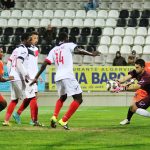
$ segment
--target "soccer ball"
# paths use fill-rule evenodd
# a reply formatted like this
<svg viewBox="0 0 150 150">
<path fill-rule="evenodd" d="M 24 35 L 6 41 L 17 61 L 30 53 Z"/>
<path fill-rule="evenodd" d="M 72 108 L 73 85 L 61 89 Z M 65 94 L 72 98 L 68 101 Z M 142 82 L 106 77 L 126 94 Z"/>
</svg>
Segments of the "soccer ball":
<svg viewBox="0 0 150 150">
<path fill-rule="evenodd" d="M 118 83 L 116 81 L 110 80 L 108 81 L 107 82 L 106 87 L 107 91 L 112 91 L 112 90 L 117 88 L 118 87 L 119 87 Z"/>
</svg>

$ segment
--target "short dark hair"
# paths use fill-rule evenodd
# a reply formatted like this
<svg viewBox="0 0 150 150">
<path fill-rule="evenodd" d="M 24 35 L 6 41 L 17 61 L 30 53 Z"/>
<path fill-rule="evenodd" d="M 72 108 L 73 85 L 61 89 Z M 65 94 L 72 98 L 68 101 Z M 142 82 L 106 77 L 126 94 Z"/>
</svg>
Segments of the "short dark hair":
<svg viewBox="0 0 150 150">
<path fill-rule="evenodd" d="M 23 33 L 21 37 L 21 41 L 23 42 L 24 40 L 28 40 L 29 38 L 30 36 L 31 38 L 31 33 L 27 32 L 25 33 Z"/>
<path fill-rule="evenodd" d="M 60 32 L 58 38 L 59 41 L 64 41 L 68 38 L 68 34 L 65 32 Z"/>
<path fill-rule="evenodd" d="M 142 66 L 140 67 L 145 67 L 145 61 L 142 59 L 137 59 L 135 62 L 135 64 Z"/>
<path fill-rule="evenodd" d="M 39 33 L 35 31 L 33 31 L 32 30 L 31 35 L 39 35 Z"/>
</svg>

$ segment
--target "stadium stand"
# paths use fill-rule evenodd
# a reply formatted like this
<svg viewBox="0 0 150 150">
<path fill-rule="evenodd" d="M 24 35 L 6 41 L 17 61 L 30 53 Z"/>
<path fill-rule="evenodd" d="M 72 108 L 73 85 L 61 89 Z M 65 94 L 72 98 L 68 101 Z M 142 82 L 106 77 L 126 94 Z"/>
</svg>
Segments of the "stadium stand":
<svg viewBox="0 0 150 150">
<path fill-rule="evenodd" d="M 111 66 L 111 62 L 109 58 L 113 57 L 113 50 L 115 54 L 118 49 L 124 53 L 128 54 L 128 52 L 134 49 L 138 49 L 140 54 L 147 55 L 145 48 L 150 45 L 150 31 L 149 27 L 150 9 L 149 11 L 150 2 L 146 0 L 139 1 L 129 0 L 101 0 L 100 3 L 99 8 L 85 12 L 83 6 L 84 0 L 80 1 L 70 0 L 71 1 L 65 0 L 60 1 L 56 0 L 48 1 L 50 0 L 44 0 L 40 1 L 34 0 L 33 1 L 29 0 L 24 1 L 22 0 L 17 0 L 16 3 L 15 8 L 11 10 L 0 10 L 0 39 L 2 46 L 6 47 L 6 52 L 11 43 L 12 44 L 15 45 L 19 43 L 19 39 L 21 34 L 28 30 L 29 27 L 34 27 L 35 30 L 39 32 L 40 38 L 40 42 L 42 38 L 43 33 L 46 29 L 47 25 L 50 24 L 57 28 L 57 35 L 62 31 L 66 31 L 69 36 L 69 41 L 77 42 L 79 45 L 84 46 L 86 50 L 93 49 L 89 46 L 94 46 L 94 49 L 98 49 L 101 45 L 108 54 L 110 51 L 110 57 L 109 54 L 105 62 L 107 62 Z M 94 59 L 93 63 L 104 64 L 104 61 L 98 62 L 101 56 Z M 42 54 L 44 48 L 39 41 L 39 46 Z M 82 59 L 87 61 L 82 61 L 78 64 L 81 64 L 88 61 L 89 60 L 84 58 Z M 42 55 L 47 55 L 47 51 Z M 127 48 L 126 52 L 123 50 Z M 46 49 L 49 47 L 47 45 Z M 104 53 L 104 51 L 101 52 Z"/>
</svg>

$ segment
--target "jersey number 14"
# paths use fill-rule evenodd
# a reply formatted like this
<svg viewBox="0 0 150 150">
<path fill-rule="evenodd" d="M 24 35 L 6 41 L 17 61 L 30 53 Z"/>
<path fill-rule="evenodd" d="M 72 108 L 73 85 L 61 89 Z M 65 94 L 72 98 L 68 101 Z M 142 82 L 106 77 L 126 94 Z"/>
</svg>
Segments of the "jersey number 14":
<svg viewBox="0 0 150 150">
<path fill-rule="evenodd" d="M 60 53 L 55 53 L 56 55 L 56 61 L 57 65 L 61 64 L 59 63 L 64 64 L 64 57 L 62 55 L 62 51 L 58 52 Z"/>
</svg>

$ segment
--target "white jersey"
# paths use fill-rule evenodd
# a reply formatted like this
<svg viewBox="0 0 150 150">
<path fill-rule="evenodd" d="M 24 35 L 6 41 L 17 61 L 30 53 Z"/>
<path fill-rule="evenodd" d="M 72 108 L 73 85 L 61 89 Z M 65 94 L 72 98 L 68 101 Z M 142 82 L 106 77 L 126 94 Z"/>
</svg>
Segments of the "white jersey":
<svg viewBox="0 0 150 150">
<path fill-rule="evenodd" d="M 38 56 L 39 52 L 37 47 L 36 46 L 32 46 L 28 48 L 29 56 L 28 62 L 29 60 L 28 64 L 29 62 L 30 66 L 29 64 L 27 69 L 30 79 L 34 79 L 38 71 Z"/>
<path fill-rule="evenodd" d="M 51 63 L 55 63 L 56 71 L 55 81 L 57 81 L 68 78 L 73 79 L 75 78 L 73 71 L 73 60 L 72 55 L 74 51 L 74 49 L 77 45 L 73 43 L 64 43 L 59 46 L 54 47 L 49 53 L 46 59 L 44 60 L 47 62 L 51 64 Z"/>
<path fill-rule="evenodd" d="M 9 76 L 14 76 L 14 81 L 21 80 L 21 76 L 16 67 L 17 59 L 18 58 L 24 59 L 22 60 L 24 61 L 23 64 L 26 64 L 25 67 L 25 68 L 29 67 L 27 65 L 28 65 L 27 61 L 29 56 L 28 55 L 28 51 L 26 47 L 22 44 L 20 45 L 14 50 L 9 58 L 9 61 L 13 62 L 12 63 L 9 74 Z"/>
</svg>

